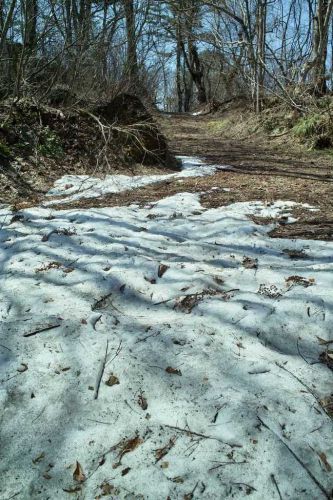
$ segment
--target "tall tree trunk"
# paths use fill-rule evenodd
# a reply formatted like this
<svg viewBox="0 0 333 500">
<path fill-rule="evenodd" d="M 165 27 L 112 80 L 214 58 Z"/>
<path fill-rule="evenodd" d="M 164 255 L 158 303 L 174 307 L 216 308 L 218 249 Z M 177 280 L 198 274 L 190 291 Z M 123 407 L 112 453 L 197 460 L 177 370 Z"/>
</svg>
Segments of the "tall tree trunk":
<svg viewBox="0 0 333 500">
<path fill-rule="evenodd" d="M 256 112 L 259 113 L 262 109 L 264 93 L 265 67 L 265 57 L 266 35 L 267 6 L 267 0 L 258 0 L 257 17 L 257 40 L 256 63 Z"/>
<path fill-rule="evenodd" d="M 181 47 L 181 35 L 180 24 L 178 21 L 177 26 L 177 36 L 176 59 L 176 80 L 177 92 L 178 108 L 178 112 L 182 112 L 183 110 L 183 94 L 182 77 L 181 56 L 182 52 Z"/>
<path fill-rule="evenodd" d="M 313 57 L 312 80 L 315 87 L 315 92 L 320 95 L 327 93 L 326 69 L 326 65 L 328 49 L 328 40 L 330 21 L 333 5 L 333 1 L 327 0 L 318 0 L 317 12 L 314 21 L 313 52 Z"/>
<path fill-rule="evenodd" d="M 182 43 L 182 46 L 185 63 L 197 90 L 197 99 L 200 104 L 204 104 L 207 103 L 207 97 L 204 79 L 203 69 L 198 53 L 197 49 L 190 35 L 188 42 L 188 53 L 187 55 L 184 43 Z"/>
<path fill-rule="evenodd" d="M 138 82 L 139 78 L 138 79 L 139 74 L 137 56 L 137 47 L 136 36 L 135 19 L 134 4 L 133 0 L 123 0 L 126 24 L 127 46 L 127 55 L 126 70 L 129 80 L 130 85 L 134 85 Z"/>
<path fill-rule="evenodd" d="M 313 22 L 313 31 L 312 52 L 310 61 L 307 64 L 303 73 L 303 81 L 310 80 L 311 89 L 315 95 L 324 95 L 327 91 L 326 69 L 326 65 L 328 50 L 328 39 L 333 7 L 333 0 L 318 0 L 316 12 Z"/>
<path fill-rule="evenodd" d="M 28 51 L 31 54 L 35 53 L 37 46 L 37 25 L 38 5 L 37 0 L 26 0 L 24 8 L 24 49 Z"/>
</svg>

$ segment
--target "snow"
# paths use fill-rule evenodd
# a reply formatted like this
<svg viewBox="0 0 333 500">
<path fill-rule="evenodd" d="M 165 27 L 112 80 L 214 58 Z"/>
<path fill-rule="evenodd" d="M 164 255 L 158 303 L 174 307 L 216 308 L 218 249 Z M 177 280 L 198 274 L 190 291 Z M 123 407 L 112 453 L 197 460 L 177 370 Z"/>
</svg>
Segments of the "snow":
<svg viewBox="0 0 333 500">
<path fill-rule="evenodd" d="M 121 192 L 172 179 L 176 180 L 191 177 L 200 177 L 214 174 L 218 170 L 225 169 L 231 167 L 212 165 L 207 165 L 201 160 L 195 157 L 177 156 L 182 164 L 182 168 L 180 172 L 162 175 L 145 175 L 137 176 L 115 175 L 107 175 L 103 178 L 101 178 L 85 175 L 67 175 L 55 182 L 54 187 L 46 194 L 50 197 L 58 197 L 43 203 L 43 206 L 49 206 L 61 203 L 67 203 L 84 198 L 95 198 L 109 194 Z"/>
<path fill-rule="evenodd" d="M 332 393 L 332 372 L 317 360 L 324 348 L 317 339 L 332 339 L 333 246 L 332 242 L 272 239 L 267 236 L 273 226 L 256 225 L 248 215 L 268 217 L 290 216 L 293 203 L 280 201 L 268 206 L 259 202 L 239 203 L 216 209 L 203 209 L 197 194 L 182 193 L 145 206 L 59 211 L 40 206 L 19 212 L 24 218 L 12 221 L 12 213 L 6 208 L 0 209 L 0 291 L 1 431 L 0 498 L 93 498 L 108 490 L 114 498 L 179 499 L 193 492 L 193 498 L 273 498 L 308 499 L 328 497 L 333 478 L 328 465 L 333 465 L 332 422 L 319 403 Z M 97 377 L 108 346 L 108 356 L 97 399 L 94 399 Z M 81 484 L 72 478 L 77 460 L 87 478 Z M 304 251 L 304 259 L 292 260 L 284 250 Z M 113 387 L 104 384 L 112 374 L 120 380 Z M 100 193 L 103 184 L 89 185 L 90 193 Z M 132 446 L 127 446 L 112 448 L 122 440 L 132 440 Z M 146 398 L 148 406 L 144 411 L 141 398 Z M 305 279 L 302 284 L 293 278 L 297 275 Z M 159 274 L 161 264 L 169 267 Z M 157 451 L 166 446 L 165 455 Z"/>
</svg>

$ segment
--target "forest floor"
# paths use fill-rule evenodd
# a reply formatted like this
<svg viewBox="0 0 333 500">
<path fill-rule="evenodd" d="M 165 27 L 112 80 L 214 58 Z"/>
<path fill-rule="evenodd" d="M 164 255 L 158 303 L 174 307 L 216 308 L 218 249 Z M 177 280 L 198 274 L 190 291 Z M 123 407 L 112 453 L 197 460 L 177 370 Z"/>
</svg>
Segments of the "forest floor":
<svg viewBox="0 0 333 500">
<path fill-rule="evenodd" d="M 175 116 L 161 118 L 174 150 L 182 155 L 183 171 L 156 175 L 95 177 L 67 175 L 59 180 L 38 205 L 0 208 L 0 300 L 1 432 L 0 497 L 4 499 L 93 499 L 108 498 L 157 500 L 243 498 L 297 499 L 332 498 L 333 439 L 332 348 L 333 294 L 332 190 L 332 170 L 328 159 L 305 153 L 294 160 L 294 150 L 286 154 L 260 144 L 224 138 L 213 132 L 210 117 Z"/>
</svg>

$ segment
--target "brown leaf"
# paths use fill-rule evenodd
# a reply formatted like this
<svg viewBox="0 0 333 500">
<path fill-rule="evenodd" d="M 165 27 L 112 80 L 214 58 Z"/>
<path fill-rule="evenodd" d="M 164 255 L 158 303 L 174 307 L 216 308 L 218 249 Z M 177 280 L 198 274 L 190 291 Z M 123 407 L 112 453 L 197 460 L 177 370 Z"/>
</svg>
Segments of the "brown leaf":
<svg viewBox="0 0 333 500">
<path fill-rule="evenodd" d="M 164 264 L 160 264 L 158 270 L 158 277 L 161 278 L 162 278 L 165 273 L 169 268 L 170 267 Z"/>
<path fill-rule="evenodd" d="M 165 446 L 156 450 L 155 452 L 156 458 L 156 463 L 166 456 L 170 450 L 174 447 L 176 440 L 176 436 L 173 436 Z"/>
<path fill-rule="evenodd" d="M 68 274 L 74 271 L 76 269 L 72 268 L 68 267 L 70 268 L 66 268 L 62 271 L 66 274 Z"/>
<path fill-rule="evenodd" d="M 128 474 L 130 472 L 131 468 L 130 467 L 126 467 L 128 468 L 123 469 L 121 473 L 122 476 L 124 476 Z"/>
<path fill-rule="evenodd" d="M 43 452 L 41 453 L 39 454 L 41 455 L 39 455 L 34 459 L 31 461 L 35 464 L 39 463 L 41 461 L 45 458 L 45 453 Z"/>
<path fill-rule="evenodd" d="M 134 438 L 124 441 L 121 446 L 121 449 L 118 455 L 119 461 L 113 465 L 113 468 L 117 468 L 120 464 L 121 466 L 121 461 L 124 455 L 133 451 L 141 444 L 143 443 L 143 441 L 139 436 L 135 436 Z"/>
<path fill-rule="evenodd" d="M 323 452 L 319 453 L 317 452 L 318 455 L 323 464 L 324 465 L 327 472 L 331 472 L 332 470 L 332 468 L 329 462 L 328 462 L 326 454 Z"/>
<path fill-rule="evenodd" d="M 326 350 L 320 354 L 319 359 L 321 362 L 327 365 L 327 367 L 333 370 L 333 351 L 331 350 Z"/>
<path fill-rule="evenodd" d="M 182 376 L 182 374 L 181 370 L 176 369 L 171 367 L 167 367 L 165 371 L 170 374 L 181 376 Z"/>
<path fill-rule="evenodd" d="M 111 374 L 109 378 L 105 383 L 106 385 L 112 387 L 110 386 L 119 385 L 120 383 L 118 377 L 113 374 Z"/>
<path fill-rule="evenodd" d="M 180 483 L 180 484 L 184 483 L 184 481 L 183 477 L 179 476 L 177 476 L 173 478 L 172 477 L 171 481 L 176 483 Z"/>
<path fill-rule="evenodd" d="M 76 465 L 75 470 L 73 474 L 73 479 L 78 482 L 84 482 L 86 479 L 86 477 L 83 471 L 82 467 L 78 461 L 76 461 Z"/>
<path fill-rule="evenodd" d="M 258 261 L 259 260 L 244 256 L 242 264 L 246 269 L 257 269 L 258 267 Z"/>
<path fill-rule="evenodd" d="M 69 488 L 63 488 L 63 491 L 70 494 L 80 492 L 81 490 L 81 486 L 75 486 L 77 487 Z"/>
<path fill-rule="evenodd" d="M 138 398 L 138 403 L 139 405 L 144 411 L 147 410 L 148 406 L 147 400 L 144 396 L 143 394 L 140 394 Z"/>
<path fill-rule="evenodd" d="M 316 336 L 318 340 L 318 343 L 321 345 L 331 345 L 329 344 L 333 343 L 333 339 L 331 340 L 326 340 L 321 338 L 317 336 Z"/>
<path fill-rule="evenodd" d="M 115 489 L 113 485 L 112 485 L 106 481 L 105 482 L 104 481 L 100 487 L 100 488 L 102 491 L 102 496 L 104 496 L 111 495 Z"/>
</svg>

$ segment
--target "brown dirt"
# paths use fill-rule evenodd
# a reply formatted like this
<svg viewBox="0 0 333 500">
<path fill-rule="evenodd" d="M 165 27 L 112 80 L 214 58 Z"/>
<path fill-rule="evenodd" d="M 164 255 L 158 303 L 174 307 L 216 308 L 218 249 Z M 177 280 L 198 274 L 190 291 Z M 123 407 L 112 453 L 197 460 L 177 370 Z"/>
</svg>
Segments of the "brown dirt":
<svg viewBox="0 0 333 500">
<path fill-rule="evenodd" d="M 153 118 L 138 98 L 125 94 L 121 94 L 110 102 L 91 109 L 58 109 L 23 99 L 17 102 L 7 101 L 0 103 L 0 203 L 11 204 L 29 203 L 37 204 L 58 179 L 67 174 L 99 176 L 117 173 L 129 175 L 136 175 L 171 172 L 179 169 L 175 158 L 170 154 L 167 142 Z"/>
<path fill-rule="evenodd" d="M 181 192 L 206 192 L 200 196 L 202 204 L 209 209 L 233 203 L 258 200 L 269 203 L 279 200 L 294 201 L 300 203 L 308 203 L 321 211 L 315 212 L 299 207 L 294 210 L 294 215 L 300 219 L 296 224 L 286 225 L 282 221 L 270 235 L 276 237 L 333 240 L 333 163 L 330 155 L 306 151 L 288 138 L 269 139 L 261 136 L 230 138 L 214 128 L 214 121 L 218 125 L 220 118 L 213 119 L 211 115 L 198 117 L 174 114 L 160 117 L 160 122 L 165 134 L 169 139 L 173 151 L 177 154 L 203 157 L 209 164 L 228 165 L 232 166 L 233 170 L 220 171 L 211 176 L 183 179 L 179 181 L 170 180 L 131 191 L 95 199 L 80 200 L 74 204 L 57 205 L 57 208 L 69 208 L 74 206 L 82 208 L 124 205 L 134 203 L 145 204 Z M 222 190 L 228 187 L 229 193 Z M 273 222 L 267 219 L 266 223 Z"/>
</svg>

